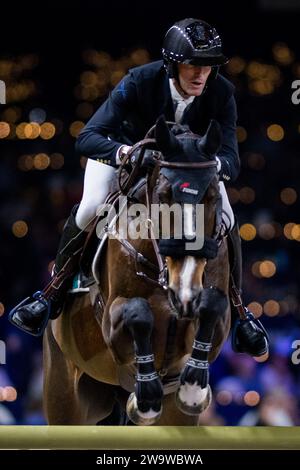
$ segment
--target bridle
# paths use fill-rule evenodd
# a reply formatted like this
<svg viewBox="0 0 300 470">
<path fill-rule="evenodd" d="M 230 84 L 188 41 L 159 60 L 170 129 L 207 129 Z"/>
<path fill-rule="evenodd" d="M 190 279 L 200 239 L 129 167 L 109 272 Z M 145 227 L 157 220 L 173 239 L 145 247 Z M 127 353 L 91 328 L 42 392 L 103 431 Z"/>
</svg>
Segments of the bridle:
<svg viewBox="0 0 300 470">
<path fill-rule="evenodd" d="M 147 172 L 146 178 L 135 184 L 138 177 L 141 164 L 145 153 L 146 147 L 156 145 L 156 140 L 147 136 L 154 130 L 154 125 L 148 132 L 145 138 L 133 146 L 121 163 L 119 170 L 118 179 L 120 191 L 122 195 L 126 195 L 128 199 L 135 199 L 134 194 L 146 184 L 146 188 L 145 193 L 146 197 L 147 217 L 147 225 L 149 237 L 151 240 L 156 259 L 156 264 L 149 260 L 132 245 L 128 240 L 121 238 L 116 230 L 109 230 L 110 236 L 119 241 L 129 254 L 135 260 L 136 272 L 137 276 L 144 279 L 148 282 L 166 290 L 168 289 L 168 277 L 167 266 L 164 258 L 160 253 L 157 240 L 154 235 L 153 227 L 153 223 L 151 219 L 151 204 L 153 197 L 153 193 L 154 183 L 158 177 L 161 168 L 191 170 L 212 168 L 218 166 L 215 160 L 204 162 L 172 162 L 161 160 L 162 155 L 161 152 L 156 151 L 157 162 L 152 172 Z M 222 201 L 220 196 L 217 201 L 215 228 L 211 239 L 216 241 L 219 247 L 221 243 L 224 235 L 222 232 Z M 122 181 L 123 173 L 132 156 L 139 148 L 140 150 L 137 160 L 134 163 L 133 168 L 125 182 Z M 150 277 L 145 273 L 137 268 L 139 263 L 155 273 L 157 280 Z M 196 139 L 200 137 L 189 132 L 189 137 Z M 186 137 L 185 133 L 177 136 L 178 139 Z"/>
</svg>

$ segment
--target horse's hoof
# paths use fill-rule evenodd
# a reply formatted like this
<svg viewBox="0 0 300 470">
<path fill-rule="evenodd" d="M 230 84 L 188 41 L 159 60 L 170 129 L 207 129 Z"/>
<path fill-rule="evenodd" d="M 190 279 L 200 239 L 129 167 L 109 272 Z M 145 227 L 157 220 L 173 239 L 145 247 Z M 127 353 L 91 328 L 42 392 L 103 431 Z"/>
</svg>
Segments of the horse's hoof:
<svg viewBox="0 0 300 470">
<path fill-rule="evenodd" d="M 198 415 L 208 408 L 211 403 L 212 398 L 212 394 L 211 389 L 209 383 L 205 389 L 201 389 L 198 385 L 195 390 L 195 385 L 187 383 L 180 386 L 177 391 L 175 397 L 176 404 L 179 410 L 183 412 L 184 414 L 192 416 Z M 201 401 L 201 394 L 206 390 L 205 395 Z M 200 392 L 196 389 L 200 389 Z"/>
<path fill-rule="evenodd" d="M 150 408 L 148 412 L 141 412 L 138 408 L 136 396 L 134 392 L 130 394 L 130 395 L 127 401 L 126 410 L 127 414 L 129 418 L 134 424 L 143 426 L 147 426 L 152 425 L 156 423 L 160 417 L 162 412 L 162 406 L 158 412 L 157 412 Z"/>
</svg>

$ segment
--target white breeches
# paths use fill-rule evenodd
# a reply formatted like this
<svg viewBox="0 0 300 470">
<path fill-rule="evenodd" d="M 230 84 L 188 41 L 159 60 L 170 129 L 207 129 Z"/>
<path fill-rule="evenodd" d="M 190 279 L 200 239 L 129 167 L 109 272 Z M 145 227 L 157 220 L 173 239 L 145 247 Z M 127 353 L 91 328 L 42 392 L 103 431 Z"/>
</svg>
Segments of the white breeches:
<svg viewBox="0 0 300 470">
<path fill-rule="evenodd" d="M 101 163 L 91 159 L 88 159 L 85 171 L 83 194 L 76 216 L 76 222 L 79 228 L 83 230 L 95 216 L 100 205 L 104 203 L 109 191 L 111 182 L 115 174 L 115 168 L 106 164 Z"/>
<path fill-rule="evenodd" d="M 79 228 L 83 230 L 95 216 L 100 205 L 104 203 L 109 191 L 110 185 L 115 173 L 115 168 L 91 159 L 88 159 L 85 171 L 83 195 L 76 216 L 76 222 Z M 227 193 L 223 182 L 219 182 L 219 187 L 222 198 L 223 221 L 226 226 L 226 228 L 230 230 L 234 225 L 234 215 L 228 199 Z"/>
</svg>

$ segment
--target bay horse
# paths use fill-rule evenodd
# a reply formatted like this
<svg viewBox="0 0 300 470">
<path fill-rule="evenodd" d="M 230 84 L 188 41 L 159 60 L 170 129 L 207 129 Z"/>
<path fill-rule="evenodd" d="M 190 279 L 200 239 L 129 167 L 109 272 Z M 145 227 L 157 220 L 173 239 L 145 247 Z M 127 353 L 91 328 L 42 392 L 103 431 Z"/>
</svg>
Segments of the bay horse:
<svg viewBox="0 0 300 470">
<path fill-rule="evenodd" d="M 137 203 L 148 209 L 144 223 L 150 234 L 153 229 L 153 221 L 149 215 L 149 205 L 157 203 L 170 207 L 175 203 L 182 207 L 185 231 L 181 238 L 175 237 L 175 224 L 172 218 L 169 238 L 164 238 L 160 226 L 158 237 L 120 239 L 117 235 L 118 221 L 105 243 L 100 260 L 95 258 L 93 267 L 96 284 L 90 288 L 91 293 L 68 294 L 61 316 L 49 323 L 44 336 L 44 403 L 48 424 L 95 424 L 110 415 L 116 403 L 121 404 L 132 422 L 139 425 L 197 425 L 199 414 L 209 406 L 212 394 L 209 384 L 209 364 L 216 359 L 230 331 L 229 264 L 226 238 L 221 235 L 221 199 L 219 191 L 215 156 L 220 147 L 221 139 L 220 126 L 213 120 L 203 138 L 190 132 L 174 133 L 168 127 L 163 117 L 155 125 L 155 145 L 161 156 L 146 177 L 139 180 L 127 198 L 129 207 Z M 202 244 L 196 247 L 190 242 L 196 239 L 196 206 L 201 203 L 205 209 L 201 229 L 203 233 Z M 187 248 L 188 240 L 193 247 Z M 129 224 L 135 220 L 129 217 Z"/>
</svg>

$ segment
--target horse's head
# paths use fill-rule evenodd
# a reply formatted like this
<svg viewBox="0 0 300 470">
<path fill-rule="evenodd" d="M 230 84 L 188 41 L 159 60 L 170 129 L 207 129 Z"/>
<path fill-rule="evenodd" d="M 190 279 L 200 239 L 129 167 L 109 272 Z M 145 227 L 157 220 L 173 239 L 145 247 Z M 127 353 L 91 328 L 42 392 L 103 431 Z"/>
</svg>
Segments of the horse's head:
<svg viewBox="0 0 300 470">
<path fill-rule="evenodd" d="M 169 299 L 176 309 L 179 315 L 193 317 L 198 310 L 203 284 L 203 275 L 207 260 L 216 257 L 218 248 L 217 237 L 220 228 L 221 210 L 221 199 L 219 191 L 215 156 L 220 147 L 221 141 L 221 132 L 219 124 L 215 121 L 211 122 L 205 135 L 201 137 L 185 130 L 176 135 L 168 128 L 164 118 L 160 118 L 156 125 L 156 140 L 158 149 L 162 152 L 163 158 L 159 165 L 160 169 L 155 181 L 155 191 L 160 205 L 176 207 L 170 226 L 170 233 L 165 237 L 162 229 L 164 222 L 164 211 L 159 212 L 162 214 L 160 227 L 159 252 L 166 257 L 168 272 Z"/>
</svg>

